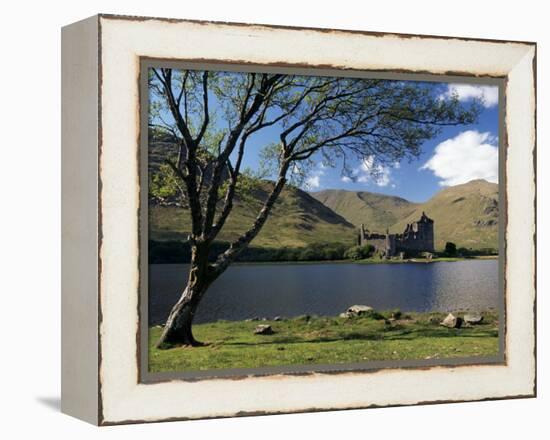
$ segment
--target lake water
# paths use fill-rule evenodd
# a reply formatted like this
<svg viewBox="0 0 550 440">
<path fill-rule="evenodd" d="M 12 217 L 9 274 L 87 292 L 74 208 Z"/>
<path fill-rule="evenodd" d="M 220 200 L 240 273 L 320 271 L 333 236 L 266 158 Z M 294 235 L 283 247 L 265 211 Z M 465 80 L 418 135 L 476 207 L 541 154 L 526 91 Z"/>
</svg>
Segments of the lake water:
<svg viewBox="0 0 550 440">
<path fill-rule="evenodd" d="M 240 320 L 253 317 L 295 316 L 304 314 L 319 315 L 338 315 L 351 305 L 362 304 L 371 306 L 378 310 L 399 308 L 403 311 L 450 311 L 459 309 L 480 310 L 499 307 L 498 283 L 498 260 L 467 260 L 456 262 L 440 262 L 429 264 L 374 264 L 370 265 L 329 263 L 323 264 L 247 264 L 231 266 L 211 287 L 201 302 L 195 319 L 196 323 L 220 320 Z M 150 325 L 164 322 L 172 305 L 177 301 L 187 278 L 188 264 L 149 265 L 149 303 Z"/>
</svg>

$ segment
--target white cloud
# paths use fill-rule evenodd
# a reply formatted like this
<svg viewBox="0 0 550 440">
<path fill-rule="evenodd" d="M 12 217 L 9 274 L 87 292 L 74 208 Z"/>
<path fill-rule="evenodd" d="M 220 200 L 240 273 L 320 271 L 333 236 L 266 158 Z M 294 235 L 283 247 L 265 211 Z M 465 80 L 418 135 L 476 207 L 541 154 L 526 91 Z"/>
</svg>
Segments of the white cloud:
<svg viewBox="0 0 550 440">
<path fill-rule="evenodd" d="M 371 155 L 364 159 L 360 166 L 354 171 L 354 178 L 357 182 L 364 183 L 373 183 L 381 187 L 385 187 L 389 185 L 391 181 L 391 169 L 384 165 L 375 163 L 374 156 Z"/>
<path fill-rule="evenodd" d="M 323 163 L 319 163 L 316 168 L 311 171 L 310 176 L 305 179 L 305 187 L 310 190 L 314 190 L 320 188 L 321 184 L 321 176 L 325 175 L 325 171 L 327 167 Z"/>
<path fill-rule="evenodd" d="M 436 146 L 434 154 L 420 169 L 425 170 L 430 170 L 441 179 L 440 186 L 452 186 L 468 182 L 475 179 L 484 179 L 490 182 L 498 183 L 498 148 L 495 137 L 488 132 L 483 133 L 473 130 L 461 132 L 455 137 L 444 141 Z"/>
<path fill-rule="evenodd" d="M 482 99 L 484 107 L 488 108 L 498 105 L 498 87 L 496 86 L 475 85 L 467 84 L 451 84 L 453 83 L 447 85 L 447 89 L 444 93 L 440 95 L 440 99 L 447 99 L 454 95 L 456 95 L 460 101 L 466 101 L 473 98 Z"/>
<path fill-rule="evenodd" d="M 316 189 L 320 187 L 320 176 L 318 175 L 313 175 L 309 177 L 308 177 L 305 182 L 306 186 L 310 189 Z"/>
<path fill-rule="evenodd" d="M 350 177 L 346 176 L 342 176 L 341 179 L 341 181 L 347 183 L 352 182 L 352 179 Z"/>
</svg>

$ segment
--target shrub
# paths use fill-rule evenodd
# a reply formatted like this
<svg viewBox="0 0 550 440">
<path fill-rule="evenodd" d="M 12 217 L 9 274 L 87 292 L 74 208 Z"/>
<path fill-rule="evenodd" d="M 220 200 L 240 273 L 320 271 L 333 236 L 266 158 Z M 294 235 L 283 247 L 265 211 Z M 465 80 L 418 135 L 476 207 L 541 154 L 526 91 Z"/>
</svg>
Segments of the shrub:
<svg viewBox="0 0 550 440">
<path fill-rule="evenodd" d="M 344 255 L 345 258 L 348 259 L 357 260 L 361 259 L 360 246 L 354 246 L 348 249 L 347 249 Z"/>
<path fill-rule="evenodd" d="M 149 263 L 186 263 L 190 261 L 191 254 L 190 249 L 188 244 L 184 242 L 174 241 L 149 241 Z"/>
<path fill-rule="evenodd" d="M 367 316 L 372 319 L 377 320 L 386 320 L 385 315 L 384 317 L 381 313 L 374 311 L 372 311 L 365 316 Z"/>
<path fill-rule="evenodd" d="M 303 261 L 310 261 L 318 259 L 318 254 L 314 251 L 316 250 L 307 247 L 303 249 L 298 253 L 298 260 Z"/>
<path fill-rule="evenodd" d="M 345 258 L 346 246 L 338 243 L 315 243 L 302 247 L 295 247 L 269 248 L 250 246 L 243 251 L 238 257 L 238 261 L 248 262 L 259 261 L 265 262 L 276 261 L 307 261 L 340 260 Z M 158 263 L 189 263 L 191 255 L 190 247 L 188 242 L 180 241 L 157 241 L 151 240 L 149 243 L 149 263 L 153 264 Z M 213 261 L 216 255 L 226 250 L 230 243 L 220 241 L 212 243 L 210 259 Z"/>
<path fill-rule="evenodd" d="M 391 312 L 391 318 L 399 320 L 402 316 L 402 311 L 401 313 L 400 309 L 396 309 Z"/>
<path fill-rule="evenodd" d="M 367 257 L 371 257 L 373 254 L 374 256 L 375 248 L 373 245 L 369 244 L 363 247 L 365 250 Z"/>
<path fill-rule="evenodd" d="M 455 243 L 451 242 L 447 242 L 445 245 L 445 255 L 451 257 L 452 257 L 456 256 L 457 252 L 457 248 Z"/>
<path fill-rule="evenodd" d="M 375 249 L 373 245 L 367 245 L 363 246 L 354 246 L 350 248 L 345 251 L 344 256 L 346 259 L 350 259 L 357 260 L 371 257 L 373 254 Z"/>
</svg>

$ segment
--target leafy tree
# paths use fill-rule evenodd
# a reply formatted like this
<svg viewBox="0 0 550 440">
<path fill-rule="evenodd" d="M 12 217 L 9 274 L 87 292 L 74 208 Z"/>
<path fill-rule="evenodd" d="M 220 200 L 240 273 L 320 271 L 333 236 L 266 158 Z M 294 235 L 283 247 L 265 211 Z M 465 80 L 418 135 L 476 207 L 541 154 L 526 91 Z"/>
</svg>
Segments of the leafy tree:
<svg viewBox="0 0 550 440">
<path fill-rule="evenodd" d="M 451 257 L 456 256 L 457 252 L 457 248 L 455 243 L 451 242 L 446 242 L 445 247 L 445 253 L 446 255 Z"/>
<path fill-rule="evenodd" d="M 367 245 L 363 246 L 354 246 L 346 250 L 344 257 L 348 259 L 358 260 L 368 258 L 372 255 L 375 249 L 373 245 Z"/>
<path fill-rule="evenodd" d="M 480 105 L 477 101 L 466 107 L 456 98 L 441 100 L 433 88 L 422 83 L 368 79 L 296 76 L 277 74 L 216 72 L 156 68 L 149 71 L 150 112 L 149 119 L 150 135 L 172 139 L 156 156 L 164 165 L 151 170 L 154 190 L 161 196 L 178 198 L 181 205 L 187 207 L 191 221 L 189 240 L 191 255 L 188 282 L 170 313 L 159 341 L 159 347 L 174 344 L 199 345 L 192 334 L 192 323 L 197 307 L 210 286 L 247 247 L 261 230 L 286 182 L 297 185 L 302 183 L 315 163 L 321 161 L 327 166 L 341 166 L 342 174 L 353 178 L 352 165 L 357 159 L 370 164 L 374 174 L 383 165 L 418 157 L 424 142 L 437 134 L 442 126 L 472 123 L 479 115 Z M 264 179 L 271 181 L 270 190 L 252 225 L 222 252 L 217 253 L 213 262 L 208 259 L 214 241 L 222 229 L 232 210 L 235 198 L 242 198 L 254 191 L 254 183 Z M 246 176 L 241 169 L 244 156 L 256 134 L 262 131 L 271 134 L 272 142 L 262 147 L 262 173 Z"/>
</svg>

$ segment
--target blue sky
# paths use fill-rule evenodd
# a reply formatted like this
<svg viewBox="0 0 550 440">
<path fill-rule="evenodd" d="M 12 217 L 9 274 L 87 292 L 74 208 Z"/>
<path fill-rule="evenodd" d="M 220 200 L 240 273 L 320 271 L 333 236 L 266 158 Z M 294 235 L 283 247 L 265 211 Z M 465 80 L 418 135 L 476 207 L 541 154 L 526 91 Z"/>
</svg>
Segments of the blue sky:
<svg viewBox="0 0 550 440">
<path fill-rule="evenodd" d="M 498 183 L 498 90 L 497 86 L 488 86 L 460 84 L 432 83 L 443 100 L 453 92 L 457 94 L 460 100 L 466 103 L 474 98 L 482 98 L 484 103 L 482 112 L 476 124 L 453 127 L 444 127 L 439 136 L 425 143 L 420 157 L 412 162 L 405 160 L 390 167 L 381 167 L 376 171 L 377 179 L 370 174 L 371 164 L 357 161 L 353 165 L 356 171 L 355 181 L 342 177 L 340 167 L 323 167 L 321 163 L 312 169 L 308 179 L 302 188 L 309 191 L 318 191 L 326 189 L 343 189 L 355 191 L 367 191 L 399 196 L 414 202 L 426 201 L 443 188 L 467 182 L 474 179 L 482 178 L 492 182 Z M 254 169 L 258 168 L 258 152 L 262 145 L 268 144 L 278 137 L 278 130 L 260 132 L 251 140 L 243 165 Z"/>
</svg>

